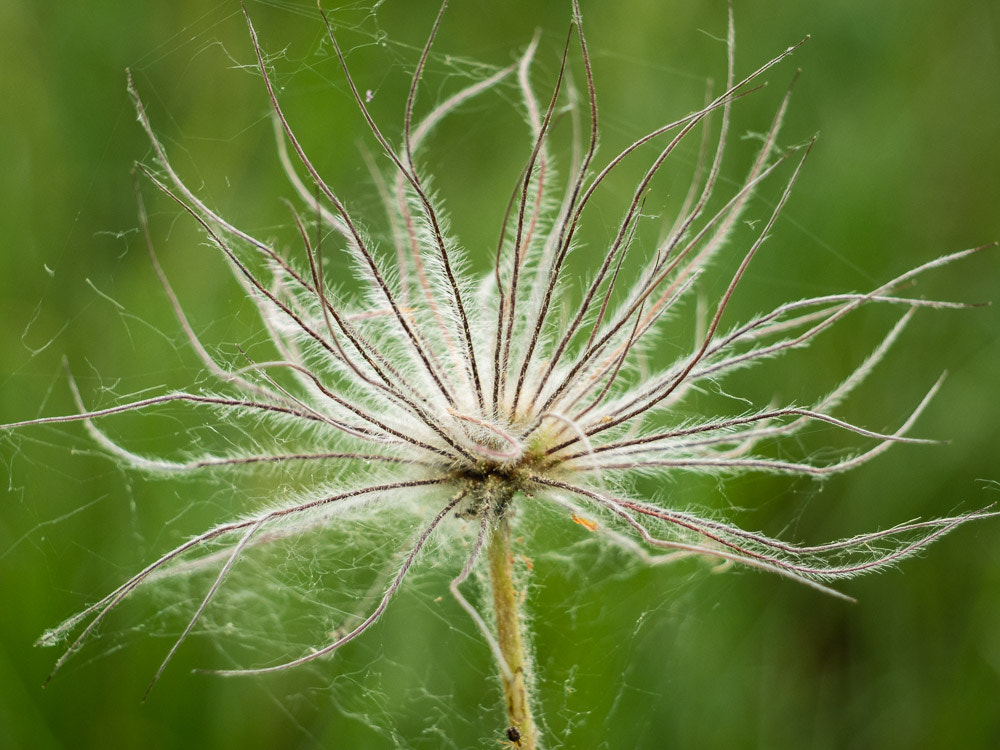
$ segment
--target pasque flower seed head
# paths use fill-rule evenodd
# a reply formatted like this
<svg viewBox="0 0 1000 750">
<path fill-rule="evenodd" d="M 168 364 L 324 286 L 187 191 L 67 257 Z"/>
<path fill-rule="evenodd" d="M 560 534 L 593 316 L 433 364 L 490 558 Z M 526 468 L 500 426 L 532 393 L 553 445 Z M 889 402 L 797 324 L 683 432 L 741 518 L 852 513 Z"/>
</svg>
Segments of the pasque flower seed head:
<svg viewBox="0 0 1000 750">
<path fill-rule="evenodd" d="M 466 533 L 469 551 L 450 588 L 494 652 L 507 697 L 507 738 L 524 748 L 537 743 L 530 700 L 531 676 L 512 565 L 512 532 L 527 505 L 547 503 L 603 540 L 652 563 L 695 554 L 777 574 L 841 597 L 829 583 L 891 566 L 963 523 L 995 513 L 984 511 L 908 524 L 815 546 L 798 546 L 739 528 L 727 521 L 638 495 L 636 479 L 696 472 L 719 475 L 759 472 L 826 477 L 868 463 L 897 443 L 931 443 L 908 433 L 940 384 L 935 384 L 898 429 L 885 433 L 836 417 L 837 408 L 883 359 L 916 312 L 968 305 L 907 296 L 908 281 L 982 250 L 970 249 L 931 260 L 869 290 L 784 301 L 747 321 L 733 322 L 727 312 L 756 256 L 772 232 L 813 143 L 779 147 L 779 134 L 791 91 L 784 96 L 742 184 L 720 199 L 722 162 L 731 134 L 733 110 L 798 44 L 737 81 L 731 16 L 727 85 L 701 108 L 640 136 L 611 158 L 598 156 L 599 108 L 580 9 L 574 0 L 572 27 L 554 84 L 540 100 L 531 81 L 537 38 L 515 64 L 464 87 L 417 118 L 420 85 L 444 7 L 415 66 L 399 143 L 384 135 L 356 86 L 330 24 L 327 37 L 361 116 L 386 167 L 374 173 L 391 223 L 391 243 L 376 243 L 296 137 L 295 124 L 285 113 L 250 15 L 246 16 L 265 94 L 271 105 L 282 161 L 299 203 L 290 209 L 300 246 L 288 253 L 230 223 L 210 207 L 173 167 L 130 77 L 128 88 L 155 155 L 140 175 L 184 210 L 226 261 L 258 313 L 274 354 L 270 361 L 223 362 L 199 341 L 157 260 L 140 196 L 140 217 L 153 265 L 191 347 L 217 382 L 218 391 L 173 391 L 90 412 L 70 379 L 81 413 L 8 425 L 3 428 L 82 420 L 96 442 L 127 465 L 153 473 L 209 471 L 230 467 L 312 463 L 337 466 L 337 484 L 222 523 L 169 550 L 95 604 L 44 635 L 42 643 L 55 644 L 82 627 L 55 667 L 77 651 L 111 611 L 138 588 L 174 572 L 214 565 L 218 572 L 163 662 L 157 679 L 246 552 L 319 526 L 355 522 L 357 514 L 415 502 L 425 514 L 370 609 L 359 620 L 289 661 L 224 674 L 272 672 L 319 660 L 365 632 L 383 614 L 434 536 Z M 476 279 L 465 252 L 448 231 L 444 207 L 428 186 L 434 165 L 421 160 L 422 148 L 441 120 L 501 85 L 517 91 L 532 141 L 511 194 L 496 197 L 506 208 L 489 273 Z M 900 310 L 899 320 L 851 374 L 810 405 L 786 404 L 692 417 L 685 400 L 742 369 L 809 345 L 857 309 L 875 304 Z M 157 408 L 175 401 L 222 420 L 250 416 L 265 435 L 296 435 L 313 449 L 256 453 L 251 449 L 181 461 L 140 455 L 111 440 L 96 424 L 101 417 Z M 690 138 L 703 138 L 702 157 L 681 210 L 656 244 L 638 236 L 651 183 Z M 644 160 L 647 165 L 594 267 L 582 271 L 574 254 L 595 196 L 622 164 Z M 818 425 L 854 434 L 866 447 L 833 460 L 775 458 L 768 448 Z M 730 241 L 758 187 L 784 179 L 781 194 L 747 246 Z M 647 371 L 665 331 L 698 331 L 690 350 Z M 460 588 L 474 570 L 485 567 L 494 593 L 484 616 Z M 560 154 L 552 135 L 573 119 L 587 124 L 573 154 Z M 578 54 L 586 88 L 580 108 L 568 82 L 571 54 Z M 361 291 L 342 294 L 330 278 L 352 273 Z M 703 285 L 713 266 L 730 269 L 722 287 Z M 708 301 L 707 315 L 692 315 L 690 301 L 699 294 Z"/>
</svg>

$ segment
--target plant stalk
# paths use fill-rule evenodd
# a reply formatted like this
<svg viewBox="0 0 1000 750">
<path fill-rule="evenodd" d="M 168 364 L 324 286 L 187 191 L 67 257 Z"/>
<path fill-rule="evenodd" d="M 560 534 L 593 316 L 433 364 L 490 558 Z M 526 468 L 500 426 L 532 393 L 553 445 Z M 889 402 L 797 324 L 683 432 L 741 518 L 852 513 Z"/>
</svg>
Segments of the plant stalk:
<svg viewBox="0 0 1000 750">
<path fill-rule="evenodd" d="M 511 532 L 508 519 L 505 514 L 500 519 L 493 533 L 488 550 L 490 575 L 499 648 L 508 670 L 501 669 L 501 678 L 505 692 L 508 726 L 516 730 L 520 738 L 514 742 L 522 750 L 536 750 L 536 733 L 525 678 L 525 660 L 521 637 L 518 593 L 513 580 L 513 555 L 511 549 Z"/>
</svg>

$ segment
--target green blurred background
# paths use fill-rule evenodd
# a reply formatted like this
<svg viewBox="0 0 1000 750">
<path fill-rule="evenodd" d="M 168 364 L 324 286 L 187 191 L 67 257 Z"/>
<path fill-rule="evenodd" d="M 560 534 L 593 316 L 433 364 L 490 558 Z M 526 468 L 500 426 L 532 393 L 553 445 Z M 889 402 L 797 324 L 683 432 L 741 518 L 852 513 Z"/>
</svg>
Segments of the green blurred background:
<svg viewBox="0 0 1000 750">
<path fill-rule="evenodd" d="M 773 577 L 747 573 L 710 574 L 703 564 L 648 571 L 602 552 L 573 523 L 537 533 L 525 551 L 535 562 L 530 594 L 541 704 L 551 747 L 988 748 L 1000 745 L 1000 521 L 962 529 L 896 571 L 841 586 L 860 603 L 851 606 Z M 90 404 L 200 379 L 137 237 L 130 168 L 150 153 L 125 91 L 125 68 L 131 68 L 157 129 L 189 184 L 237 224 L 291 243 L 281 196 L 292 197 L 277 164 L 263 93 L 237 3 L 43 3 L 9 0 L 1 4 L 0 211 L 0 422 L 73 411 L 60 361 L 66 355 Z M 187 645 L 146 704 L 139 700 L 182 619 L 147 626 L 141 608 L 125 613 L 44 690 L 39 688 L 57 653 L 31 647 L 41 632 L 117 585 L 154 555 L 268 491 L 266 487 L 156 481 L 120 469 L 95 449 L 80 427 L 26 429 L 0 440 L 6 491 L 0 511 L 0 747 L 466 748 L 499 746 L 502 714 L 488 651 L 447 595 L 450 568 L 422 576 L 368 636 L 328 665 L 267 679 L 226 680 L 189 672 L 212 662 L 219 643 L 206 638 Z M 737 303 L 746 312 L 812 293 L 864 289 L 940 254 L 1000 239 L 1000 10 L 995 2 L 804 3 L 784 1 L 736 8 L 738 72 L 745 73 L 809 33 L 813 39 L 768 77 L 769 89 L 739 105 L 733 136 L 764 129 L 796 67 L 803 68 L 782 140 L 789 145 L 821 135 L 793 197 Z M 952 441 L 943 447 L 899 447 L 859 471 L 823 484 L 757 476 L 721 484 L 678 478 L 661 494 L 680 505 L 739 506 L 729 514 L 745 526 L 812 542 L 997 502 L 1000 347 L 1000 307 L 966 311 L 921 312 L 887 362 L 841 413 L 877 430 L 898 424 L 944 369 L 950 375 L 917 432 Z M 602 110 L 603 154 L 701 103 L 705 78 L 724 74 L 724 3 L 583 1 Z M 248 2 L 294 121 L 331 182 L 376 224 L 378 206 L 357 145 L 368 137 L 322 41 L 322 27 L 310 2 Z M 509 87 L 468 107 L 431 146 L 436 180 L 457 234 L 483 270 L 506 196 L 529 144 L 506 104 L 516 98 Z M 538 80 L 550 82 L 569 19 L 569 3 L 452 1 L 430 68 L 423 102 L 441 98 L 476 72 L 473 61 L 504 65 L 541 28 Z M 374 114 L 396 134 L 405 82 L 437 7 L 435 2 L 387 0 L 371 15 L 367 1 L 332 9 L 361 89 L 372 89 Z M 159 252 L 195 326 L 213 343 L 241 341 L 254 324 L 223 264 L 205 248 L 188 220 L 147 190 Z M 757 397 L 802 400 L 826 392 L 871 348 L 893 318 L 877 313 L 856 318 L 814 351 L 739 381 Z M 1000 300 L 1000 256 L 995 250 L 922 280 L 917 293 L 969 301 Z M 185 446 L 183 423 L 150 418 L 121 427 L 144 452 Z M 588 226 L 596 245 L 615 220 L 629 185 L 626 173 Z M 735 139 L 725 179 L 739 180 L 752 139 Z M 679 154 L 682 176 L 694 156 Z"/>
</svg>

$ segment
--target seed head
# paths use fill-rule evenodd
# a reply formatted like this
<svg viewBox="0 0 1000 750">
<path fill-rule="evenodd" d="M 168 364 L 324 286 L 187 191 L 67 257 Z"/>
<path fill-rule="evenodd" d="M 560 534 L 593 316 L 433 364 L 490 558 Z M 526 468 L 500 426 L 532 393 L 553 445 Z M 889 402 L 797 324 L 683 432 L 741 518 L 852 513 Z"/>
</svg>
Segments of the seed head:
<svg viewBox="0 0 1000 750">
<path fill-rule="evenodd" d="M 269 361 L 222 362 L 200 342 L 158 262 L 139 192 L 140 216 L 151 260 L 191 347 L 218 383 L 217 392 L 173 391 L 90 412 L 69 377 L 81 413 L 4 426 L 83 421 L 96 442 L 131 467 L 157 474 L 310 462 L 335 467 L 336 483 L 220 524 L 165 553 L 102 599 L 42 637 L 49 646 L 84 625 L 56 665 L 57 670 L 125 598 L 154 579 L 214 564 L 219 572 L 164 661 L 160 673 L 249 549 L 398 505 L 417 505 L 423 515 L 373 606 L 357 621 L 293 660 L 223 674 L 279 671 L 322 658 L 363 633 L 383 614 L 433 535 L 467 535 L 469 555 L 450 588 L 508 669 L 495 635 L 460 590 L 498 524 L 518 524 L 519 512 L 531 504 L 548 504 L 611 544 L 652 563 L 694 554 L 771 572 L 841 597 L 828 583 L 889 567 L 967 521 L 996 514 L 986 511 L 906 524 L 816 546 L 798 546 L 736 527 L 725 520 L 638 496 L 636 479 L 694 472 L 721 475 L 762 472 L 822 478 L 860 466 L 899 443 L 931 443 L 908 433 L 940 384 L 939 380 L 897 429 L 885 433 L 836 417 L 837 408 L 867 378 L 920 308 L 963 308 L 966 304 L 907 296 L 911 279 L 979 252 L 979 247 L 930 260 L 864 292 L 836 292 L 782 303 L 744 322 L 729 320 L 729 306 L 781 213 L 813 143 L 782 147 L 778 141 L 792 87 L 761 138 L 760 148 L 742 184 L 720 200 L 720 176 L 735 107 L 800 46 L 791 47 L 741 80 L 736 80 L 732 18 L 729 24 L 727 82 L 703 107 L 650 131 L 611 157 L 598 154 L 599 108 L 581 15 L 574 1 L 573 23 L 554 84 L 541 100 L 531 81 L 537 38 L 516 63 L 461 89 L 417 118 L 420 84 L 441 17 L 436 20 L 412 77 L 400 142 L 392 142 L 370 114 L 329 24 L 328 37 L 358 109 L 388 170 L 374 170 L 392 229 L 390 246 L 372 241 L 340 192 L 311 160 L 284 111 L 249 13 L 250 40 L 273 115 L 281 159 L 299 203 L 289 204 L 300 247 L 287 254 L 215 213 L 173 168 L 130 77 L 127 86 L 155 157 L 137 170 L 156 189 L 176 202 L 224 258 L 257 311 L 274 353 Z M 505 85 L 517 91 L 531 138 L 519 180 L 512 186 L 489 273 L 477 279 L 459 241 L 449 234 L 443 207 L 428 186 L 433 167 L 421 161 L 421 149 L 441 120 L 474 99 Z M 898 321 L 848 377 L 810 404 L 786 404 L 692 417 L 687 400 L 733 373 L 808 345 L 858 309 L 875 304 L 901 310 Z M 115 414 L 157 408 L 174 401 L 223 421 L 248 416 L 274 444 L 295 442 L 308 448 L 257 453 L 250 448 L 181 461 L 138 454 L 110 440 L 95 421 Z M 687 140 L 700 137 L 706 144 L 686 201 L 659 243 L 637 240 L 650 184 Z M 622 164 L 644 160 L 647 165 L 595 265 L 582 278 L 574 255 L 595 197 Z M 777 458 L 767 449 L 818 425 L 856 435 L 866 447 L 830 461 Z M 783 178 L 781 194 L 747 246 L 734 247 L 731 238 L 759 186 Z M 693 345 L 670 362 L 647 370 L 651 352 L 662 356 L 664 336 L 676 330 L 697 331 Z M 552 134 L 578 118 L 586 124 L 576 157 L 558 154 Z M 566 82 L 571 50 L 578 50 L 586 88 L 580 112 Z M 730 269 L 721 292 L 707 293 L 703 276 L 712 265 Z M 352 274 L 361 291 L 342 294 L 330 283 L 334 275 Z M 698 294 L 708 301 L 705 317 L 689 313 Z M 525 727 L 510 726 L 507 737 L 518 742 Z"/>
</svg>

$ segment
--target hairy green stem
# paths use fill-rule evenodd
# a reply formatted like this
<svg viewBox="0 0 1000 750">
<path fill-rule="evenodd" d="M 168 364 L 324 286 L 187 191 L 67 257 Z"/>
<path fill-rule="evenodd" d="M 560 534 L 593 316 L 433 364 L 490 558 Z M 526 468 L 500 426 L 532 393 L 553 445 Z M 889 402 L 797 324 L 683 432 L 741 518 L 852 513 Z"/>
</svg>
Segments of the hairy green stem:
<svg viewBox="0 0 1000 750">
<path fill-rule="evenodd" d="M 498 522 L 489 545 L 489 564 L 498 644 L 507 669 L 501 668 L 501 678 L 504 688 L 509 727 L 515 729 L 519 738 L 516 742 L 521 750 L 536 750 L 536 735 L 525 678 L 525 660 L 521 637 L 518 594 L 513 577 L 513 557 L 511 549 L 511 532 L 508 518 L 504 515 Z"/>
</svg>

